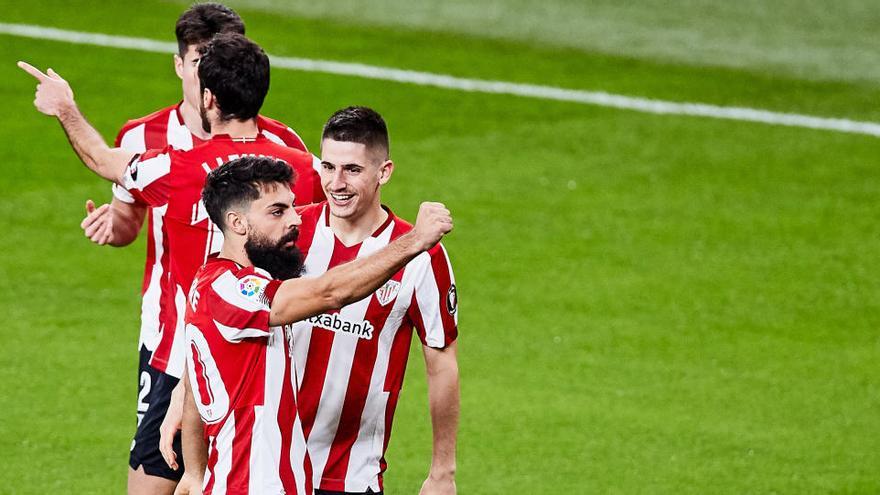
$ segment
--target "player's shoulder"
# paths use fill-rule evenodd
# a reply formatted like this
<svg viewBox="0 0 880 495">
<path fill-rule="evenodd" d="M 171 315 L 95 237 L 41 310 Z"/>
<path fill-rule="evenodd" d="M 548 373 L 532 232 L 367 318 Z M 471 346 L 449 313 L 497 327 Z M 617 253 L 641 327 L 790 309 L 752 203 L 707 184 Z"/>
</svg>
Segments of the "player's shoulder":
<svg viewBox="0 0 880 495">
<path fill-rule="evenodd" d="M 404 234 L 412 230 L 413 225 L 406 220 L 394 214 L 392 210 L 383 204 L 383 207 L 389 215 L 388 223 L 390 228 L 392 229 L 390 240 L 394 240 Z"/>
<path fill-rule="evenodd" d="M 210 285 L 215 291 L 229 287 L 238 290 L 242 286 L 250 283 L 255 286 L 264 286 L 273 279 L 267 271 L 253 266 L 243 266 L 231 260 L 218 257 L 211 257 L 200 269 L 196 276 L 199 285 Z"/>
<path fill-rule="evenodd" d="M 262 115 L 258 115 L 257 120 L 258 127 L 263 135 L 277 144 L 307 152 L 308 151 L 303 140 L 291 127 L 284 123 L 275 119 Z"/>
<path fill-rule="evenodd" d="M 180 154 L 184 152 L 175 148 L 174 149 L 171 145 L 167 145 L 162 148 L 153 149 L 149 149 L 139 154 L 138 159 L 139 162 L 144 162 L 151 159 L 159 157 L 168 156 L 175 154 Z"/>
<path fill-rule="evenodd" d="M 123 125 L 117 134 L 114 146 L 127 148 L 126 141 L 133 139 L 137 141 L 139 135 L 142 142 L 143 136 L 152 132 L 162 127 L 167 126 L 170 113 L 176 111 L 177 105 L 172 105 L 158 110 L 140 118 L 129 120 Z M 139 146 L 143 149 L 143 143 Z"/>
<path fill-rule="evenodd" d="M 277 148 L 277 156 L 285 161 L 295 169 L 300 172 L 306 169 L 312 170 L 314 158 L 312 154 L 297 148 L 274 142 L 270 143 Z"/>
<path fill-rule="evenodd" d="M 257 124 L 260 129 L 267 130 L 273 132 L 279 132 L 288 129 L 289 127 L 281 121 L 268 117 L 261 114 L 257 116 Z"/>
<path fill-rule="evenodd" d="M 163 124 L 167 122 L 168 116 L 171 112 L 176 111 L 177 104 L 175 104 L 155 111 L 145 116 L 135 119 L 128 120 L 121 128 L 119 134 L 121 135 L 142 124 L 149 125 L 163 123 Z"/>
</svg>

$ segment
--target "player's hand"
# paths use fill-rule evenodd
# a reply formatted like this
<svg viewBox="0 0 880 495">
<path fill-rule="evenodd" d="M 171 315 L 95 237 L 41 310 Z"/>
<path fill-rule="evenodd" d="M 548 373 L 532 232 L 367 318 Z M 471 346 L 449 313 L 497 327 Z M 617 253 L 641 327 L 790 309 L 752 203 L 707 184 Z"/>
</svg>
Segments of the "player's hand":
<svg viewBox="0 0 880 495">
<path fill-rule="evenodd" d="M 98 245 L 105 245 L 113 242 L 113 213 L 110 204 L 105 204 L 97 208 L 92 200 L 87 200 L 86 205 L 87 216 L 83 220 L 80 225 L 84 232 L 85 236 Z"/>
<path fill-rule="evenodd" d="M 453 227 L 452 218 L 450 212 L 442 203 L 430 202 L 422 202 L 413 231 L 420 244 L 421 250 L 428 250 L 440 241 L 443 236 L 451 231 Z"/>
<path fill-rule="evenodd" d="M 456 487 L 454 477 L 450 476 L 446 476 L 438 478 L 433 477 L 429 475 L 423 484 L 419 493 L 419 495 L 456 495 Z"/>
<path fill-rule="evenodd" d="M 38 82 L 36 89 L 34 104 L 38 111 L 47 115 L 59 117 L 66 110 L 75 105 L 73 92 L 68 83 L 50 68 L 44 73 L 26 62 L 20 61 L 16 65 L 35 78 Z"/>
<path fill-rule="evenodd" d="M 175 490 L 173 495 L 202 495 L 202 480 L 196 476 L 189 472 L 185 472 L 182 477 Z"/>
<path fill-rule="evenodd" d="M 183 380 L 181 380 L 172 392 L 168 409 L 159 430 L 160 434 L 159 449 L 166 463 L 171 468 L 175 470 L 179 468 L 177 461 L 177 456 L 173 447 L 173 442 L 177 432 L 181 429 L 183 412 L 183 403 L 185 392 L 183 386 Z"/>
</svg>

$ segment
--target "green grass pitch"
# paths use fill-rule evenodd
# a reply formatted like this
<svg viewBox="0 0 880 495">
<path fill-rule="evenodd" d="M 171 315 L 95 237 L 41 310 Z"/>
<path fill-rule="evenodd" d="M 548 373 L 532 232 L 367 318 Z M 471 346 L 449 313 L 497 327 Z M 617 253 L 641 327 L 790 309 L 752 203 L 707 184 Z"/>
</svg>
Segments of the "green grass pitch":
<svg viewBox="0 0 880 495">
<path fill-rule="evenodd" d="M 460 301 L 462 408 L 457 480 L 460 494 L 546 493 L 649 494 L 880 494 L 880 158 L 880 140 L 871 137 L 698 118 L 654 115 L 509 96 L 491 96 L 338 76 L 275 70 L 264 113 L 293 125 L 315 151 L 321 126 L 332 111 L 352 103 L 375 106 L 389 121 L 396 170 L 384 200 L 403 217 L 413 218 L 420 199 L 444 200 L 455 214 L 456 230 L 446 241 L 457 275 Z M 170 56 L 0 36 L 2 174 L 0 178 L 0 315 L 0 493 L 119 493 L 124 490 L 127 454 L 135 423 L 137 330 L 143 243 L 124 249 L 93 247 L 78 229 L 86 199 L 109 200 L 109 187 L 78 164 L 57 123 L 32 108 L 33 81 L 14 66 L 19 58 L 57 71 L 69 80 L 86 115 L 109 140 L 123 122 L 176 101 L 180 93 Z M 369 15 L 348 12 L 360 3 L 336 0 L 316 4 L 256 1 L 236 3 L 252 37 L 273 54 L 350 61 L 482 78 L 880 122 L 880 85 L 876 53 L 877 10 L 869 0 L 847 0 L 834 9 L 812 0 L 772 2 L 654 1 L 619 9 L 616 2 L 487 0 L 434 10 L 399 0 L 379 1 Z M 0 21 L 172 40 L 174 20 L 186 3 L 149 1 L 135 3 L 2 2 Z M 389 451 L 388 494 L 416 494 L 430 463 L 430 433 L 422 359 L 414 346 Z M 473 19 L 492 14 L 484 29 Z"/>
</svg>

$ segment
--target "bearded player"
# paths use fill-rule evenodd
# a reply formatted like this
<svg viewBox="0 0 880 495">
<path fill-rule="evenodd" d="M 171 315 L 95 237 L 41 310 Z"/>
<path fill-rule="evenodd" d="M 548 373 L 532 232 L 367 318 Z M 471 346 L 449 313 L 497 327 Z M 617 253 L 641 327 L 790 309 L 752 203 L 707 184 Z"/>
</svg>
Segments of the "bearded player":
<svg viewBox="0 0 880 495">
<path fill-rule="evenodd" d="M 137 201 L 121 187 L 113 186 L 113 201 L 96 209 L 90 199 L 86 207 L 90 214 L 80 224 L 88 237 L 99 245 L 126 246 L 136 239 L 146 214 L 147 222 L 147 249 L 142 291 L 141 326 L 139 342 L 140 355 L 138 377 L 137 428 L 132 444 L 129 462 L 129 493 L 169 493 L 182 473 L 168 466 L 160 453 L 160 427 L 168 409 L 180 410 L 180 393 L 171 393 L 179 377 L 164 374 L 168 363 L 159 358 L 150 365 L 153 353 L 160 345 L 163 335 L 162 328 L 169 304 L 165 298 L 171 297 L 169 283 L 169 246 L 165 235 L 164 207 L 149 207 Z M 142 153 L 149 149 L 162 149 L 168 146 L 186 151 L 210 139 L 210 133 L 203 129 L 200 114 L 200 88 L 198 76 L 199 50 L 217 33 L 245 33 L 244 22 L 231 8 L 215 3 L 199 3 L 187 10 L 178 18 L 175 28 L 178 50 L 174 57 L 174 69 L 182 84 L 182 101 L 125 124 L 116 137 L 115 145 L 136 153 Z M 294 131 L 282 123 L 259 115 L 256 123 L 264 136 L 280 144 L 306 151 L 304 143 Z M 180 439 L 178 434 L 170 444 L 162 447 L 180 452 Z M 180 417 L 180 412 L 174 412 L 169 417 Z"/>
<path fill-rule="evenodd" d="M 413 329 L 421 342 L 426 363 L 433 434 L 433 454 L 428 476 L 422 486 L 421 494 L 455 494 L 455 452 L 459 410 L 459 379 L 456 352 L 457 324 L 457 293 L 446 249 L 439 244 L 408 262 L 373 293 L 348 304 L 336 305 L 292 326 L 294 374 L 290 379 L 299 384 L 298 409 L 311 460 L 316 495 L 383 493 L 384 455 L 390 439 L 391 425 L 404 376 Z M 304 256 L 305 277 L 316 277 L 365 258 L 411 232 L 413 228 L 381 204 L 380 190 L 390 180 L 394 166 L 389 157 L 387 125 L 375 111 L 362 107 L 350 107 L 335 113 L 324 127 L 321 148 L 321 179 L 328 201 L 298 209 L 302 218 L 297 243 Z M 189 464 L 185 478 L 199 478 L 199 466 Z M 261 260 L 250 259 L 257 266 L 270 267 Z M 183 424 L 192 425 L 192 415 Z"/>
<path fill-rule="evenodd" d="M 312 156 L 305 152 L 277 144 L 260 131 L 257 115 L 269 88 L 269 60 L 260 47 L 240 34 L 219 34 L 200 51 L 198 73 L 201 92 L 201 118 L 204 129 L 212 132 L 212 139 L 188 151 L 167 148 L 138 154 L 119 148 L 109 148 L 76 107 L 69 85 L 51 69 L 47 75 L 22 62 L 18 65 L 39 80 L 35 104 L 39 111 L 59 119 L 74 149 L 86 165 L 99 175 L 123 187 L 139 203 L 164 210 L 163 220 L 167 244 L 169 291 L 165 300 L 162 337 L 153 354 L 151 364 L 165 371 L 159 380 L 166 384 L 162 389 L 171 390 L 183 372 L 185 355 L 182 331 L 185 296 L 195 273 L 208 254 L 220 251 L 222 235 L 208 217 L 199 199 L 206 172 L 235 157 L 251 154 L 274 157 L 285 161 L 296 171 L 298 178 L 294 187 L 299 202 L 308 203 L 316 200 L 317 178 L 312 167 Z M 173 488 L 175 481 L 171 480 L 163 486 L 163 492 Z"/>
<path fill-rule="evenodd" d="M 192 393 L 188 395 L 187 402 L 196 406 L 204 428 L 186 429 L 187 476 L 178 488 L 181 493 L 198 492 L 201 485 L 208 494 L 311 494 L 311 474 L 302 428 L 297 418 L 296 375 L 291 370 L 291 342 L 297 338 L 286 325 L 354 302 L 370 295 L 408 262 L 436 244 L 452 227 L 448 211 L 441 204 L 423 203 L 414 229 L 368 257 L 331 269 L 318 278 L 297 279 L 303 265 L 296 243 L 300 218 L 294 209 L 294 195 L 289 188 L 290 170 L 285 164 L 271 159 L 246 157 L 232 161 L 209 173 L 203 193 L 204 204 L 214 223 L 221 226 L 225 241 L 219 256 L 211 257 L 199 271 L 189 295 L 186 330 L 188 345 L 187 374 Z M 194 445 L 201 455 L 193 454 L 189 446 Z M 200 471 L 192 481 L 188 473 Z M 210 454 L 205 456 L 205 437 Z"/>
</svg>

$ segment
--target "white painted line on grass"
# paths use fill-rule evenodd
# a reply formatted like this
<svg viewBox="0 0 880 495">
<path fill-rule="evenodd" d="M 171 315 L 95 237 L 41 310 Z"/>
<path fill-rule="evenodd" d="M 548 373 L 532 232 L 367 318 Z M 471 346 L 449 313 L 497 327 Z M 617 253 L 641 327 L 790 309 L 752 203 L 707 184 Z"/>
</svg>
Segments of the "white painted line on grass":
<svg viewBox="0 0 880 495">
<path fill-rule="evenodd" d="M 876 123 L 837 118 L 826 118 L 799 114 L 778 112 L 742 107 L 733 107 L 696 103 L 682 103 L 626 96 L 597 91 L 589 91 L 520 83 L 462 78 L 446 75 L 359 64 L 290 57 L 271 56 L 272 65 L 277 68 L 351 76 L 470 92 L 509 95 L 594 105 L 656 114 L 683 115 L 732 120 L 860 134 L 880 137 L 880 124 Z M 170 54 L 177 50 L 176 43 L 140 38 L 73 31 L 32 25 L 0 23 L 0 34 L 72 43 Z"/>
</svg>

